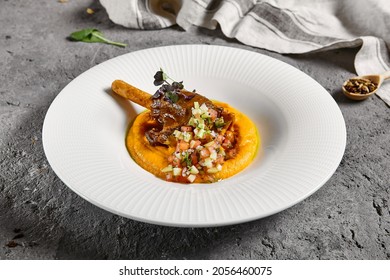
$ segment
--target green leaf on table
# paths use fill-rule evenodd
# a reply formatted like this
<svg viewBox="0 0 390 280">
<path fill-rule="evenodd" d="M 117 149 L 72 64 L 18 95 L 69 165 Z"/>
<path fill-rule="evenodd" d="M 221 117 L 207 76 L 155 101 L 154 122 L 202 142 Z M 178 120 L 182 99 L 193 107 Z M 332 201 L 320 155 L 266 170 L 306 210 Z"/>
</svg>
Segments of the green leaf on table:
<svg viewBox="0 0 390 280">
<path fill-rule="evenodd" d="M 71 33 L 70 38 L 75 41 L 79 41 L 89 43 L 104 43 L 118 46 L 122 47 L 126 47 L 128 45 L 127 44 L 116 42 L 110 40 L 105 38 L 102 33 L 98 30 L 93 28 L 88 28 Z"/>
</svg>

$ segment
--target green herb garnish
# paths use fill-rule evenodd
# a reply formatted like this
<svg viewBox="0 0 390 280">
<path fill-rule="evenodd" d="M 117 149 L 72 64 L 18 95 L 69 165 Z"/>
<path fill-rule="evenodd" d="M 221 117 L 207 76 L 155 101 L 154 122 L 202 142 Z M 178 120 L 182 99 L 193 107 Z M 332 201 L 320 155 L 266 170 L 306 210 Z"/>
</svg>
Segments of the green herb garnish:
<svg viewBox="0 0 390 280">
<path fill-rule="evenodd" d="M 86 29 L 85 29 L 74 32 L 70 35 L 70 38 L 75 41 L 79 41 L 89 43 L 104 43 L 113 45 L 121 47 L 125 47 L 128 45 L 126 44 L 112 41 L 108 39 L 106 39 L 100 31 L 96 29 L 90 28 Z"/>
<path fill-rule="evenodd" d="M 183 161 L 181 162 L 185 162 L 188 167 L 192 165 L 192 161 L 190 157 L 190 154 L 187 152 L 184 153 Z"/>
<path fill-rule="evenodd" d="M 171 84 L 167 81 L 169 80 L 173 82 L 172 85 L 173 86 L 177 88 L 183 89 L 183 85 L 182 82 L 177 82 L 168 76 L 166 72 L 165 73 L 161 67 L 160 70 L 156 72 L 156 73 L 154 76 L 154 85 L 158 86 L 159 85 L 163 84 L 164 82 L 168 84 Z"/>
<path fill-rule="evenodd" d="M 225 126 L 225 123 L 222 116 L 221 118 L 219 118 L 215 119 L 215 122 L 214 123 L 216 128 L 221 128 Z"/>
<path fill-rule="evenodd" d="M 169 91 L 165 93 L 165 95 L 172 103 L 176 103 L 178 101 L 179 97 L 177 93 L 170 91 Z"/>
<path fill-rule="evenodd" d="M 154 84 L 155 86 L 159 86 L 161 85 L 160 89 L 153 95 L 153 98 L 159 98 L 164 93 L 165 97 L 169 102 L 174 103 L 178 102 L 179 98 L 180 91 L 185 88 L 184 87 L 183 82 L 179 82 L 175 81 L 171 78 L 164 72 L 162 68 L 160 68 L 160 70 L 155 73 L 154 78 Z M 172 83 L 168 82 L 169 79 Z M 184 98 L 189 98 L 185 96 L 184 96 Z"/>
</svg>

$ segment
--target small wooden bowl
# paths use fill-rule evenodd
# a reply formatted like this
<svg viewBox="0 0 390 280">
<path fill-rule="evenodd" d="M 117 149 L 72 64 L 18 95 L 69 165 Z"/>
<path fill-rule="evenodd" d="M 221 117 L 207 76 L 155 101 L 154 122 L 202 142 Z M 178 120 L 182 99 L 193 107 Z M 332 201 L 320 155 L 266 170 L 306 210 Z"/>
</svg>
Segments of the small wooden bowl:
<svg viewBox="0 0 390 280">
<path fill-rule="evenodd" d="M 344 95 L 345 95 L 349 98 L 353 100 L 354 100 L 358 101 L 367 99 L 369 97 L 374 94 L 377 90 L 377 89 L 373 91 L 366 94 L 362 94 L 354 93 L 347 91 L 344 86 L 345 86 L 346 83 L 344 83 L 342 88 Z"/>
<path fill-rule="evenodd" d="M 374 94 L 378 89 L 382 83 L 384 79 L 385 78 L 381 75 L 367 75 L 363 76 L 360 76 L 354 77 L 344 82 L 344 83 L 342 87 L 343 93 L 349 98 L 353 100 L 357 100 L 357 101 L 366 99 Z M 367 93 L 362 94 L 360 93 L 353 93 L 348 91 L 345 87 L 347 84 L 349 80 L 353 80 L 356 79 L 364 79 L 369 80 L 376 85 L 376 89 L 372 91 Z"/>
</svg>

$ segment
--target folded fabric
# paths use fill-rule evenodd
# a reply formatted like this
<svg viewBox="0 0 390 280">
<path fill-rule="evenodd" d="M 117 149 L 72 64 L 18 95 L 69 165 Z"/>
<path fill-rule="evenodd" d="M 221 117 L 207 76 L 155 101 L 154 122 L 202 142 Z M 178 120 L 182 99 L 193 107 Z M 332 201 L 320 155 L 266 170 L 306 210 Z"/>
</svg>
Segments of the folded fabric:
<svg viewBox="0 0 390 280">
<path fill-rule="evenodd" d="M 225 35 L 230 38 L 235 38 L 244 44 L 285 54 L 295 54 L 349 47 L 361 47 L 356 55 L 354 64 L 357 75 L 382 73 L 390 70 L 390 58 L 389 54 L 390 44 L 390 7 L 389 0 L 289 0 L 267 0 L 261 1 L 243 0 L 100 0 L 112 21 L 126 27 L 140 29 L 161 29 L 177 24 L 187 31 L 193 25 L 213 29 L 217 28 L 218 24 Z M 383 85 L 377 93 L 390 107 L 390 82 Z"/>
</svg>

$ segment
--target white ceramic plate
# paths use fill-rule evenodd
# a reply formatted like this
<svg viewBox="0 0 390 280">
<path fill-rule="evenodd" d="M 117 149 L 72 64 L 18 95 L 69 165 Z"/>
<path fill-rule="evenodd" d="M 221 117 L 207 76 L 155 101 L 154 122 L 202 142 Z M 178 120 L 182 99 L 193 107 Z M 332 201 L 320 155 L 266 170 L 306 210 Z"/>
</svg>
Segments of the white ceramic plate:
<svg viewBox="0 0 390 280">
<path fill-rule="evenodd" d="M 92 68 L 75 79 L 61 91 L 49 108 L 43 126 L 43 142 L 45 153 L 52 168 L 64 183 L 83 198 L 104 209 L 132 219 L 157 224 L 177 226 L 216 226 L 239 223 L 257 219 L 279 212 L 299 202 L 319 189 L 331 176 L 338 166 L 344 152 L 346 141 L 345 123 L 339 108 L 327 91 L 311 78 L 293 67 L 270 57 L 244 50 L 219 46 L 183 45 L 154 48 L 135 52 L 114 58 Z M 227 102 L 245 113 L 255 122 L 262 138 L 262 151 L 248 168 L 229 179 L 213 184 L 184 185 L 166 182 L 153 176 L 138 166 L 129 156 L 125 146 L 125 136 L 128 125 L 143 108 L 111 94 L 110 87 L 113 80 L 122 79 L 150 93 L 154 93 L 153 76 L 160 66 L 176 80 L 183 80 L 187 89 L 194 89 L 210 98 Z"/>
</svg>

